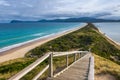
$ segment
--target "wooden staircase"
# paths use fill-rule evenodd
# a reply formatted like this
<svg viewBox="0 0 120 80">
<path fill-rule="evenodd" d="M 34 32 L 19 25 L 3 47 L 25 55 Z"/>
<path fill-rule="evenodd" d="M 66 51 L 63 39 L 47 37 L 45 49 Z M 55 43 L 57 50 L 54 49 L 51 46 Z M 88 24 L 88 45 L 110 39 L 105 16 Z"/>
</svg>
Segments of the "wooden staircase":
<svg viewBox="0 0 120 80">
<path fill-rule="evenodd" d="M 88 78 L 89 64 L 90 60 L 89 62 L 91 55 L 92 54 L 88 54 L 86 55 L 82 58 L 77 61 L 72 65 L 71 64 L 70 68 L 65 71 L 53 79 L 54 80 L 87 80 Z"/>
<path fill-rule="evenodd" d="M 47 69 L 49 73 L 48 74 L 49 78 L 48 76 L 47 80 L 94 80 L 94 59 L 89 51 L 72 51 L 70 52 L 51 52 L 46 54 L 40 58 L 38 59 L 30 65 L 25 68 L 19 72 L 15 75 L 13 76 L 9 79 L 7 80 L 18 80 L 20 79 L 29 72 L 34 69 L 34 68 L 45 60 L 48 59 L 48 63 L 49 62 L 47 66 L 32 79 L 29 80 L 39 80 L 39 78 Z M 66 65 L 67 67 L 61 71 L 56 74 L 53 75 L 53 58 L 55 57 L 59 57 L 61 56 L 66 56 Z M 69 64 L 68 55 L 74 55 L 74 61 L 71 65 L 67 65 Z M 78 60 L 77 58 L 78 56 Z"/>
</svg>

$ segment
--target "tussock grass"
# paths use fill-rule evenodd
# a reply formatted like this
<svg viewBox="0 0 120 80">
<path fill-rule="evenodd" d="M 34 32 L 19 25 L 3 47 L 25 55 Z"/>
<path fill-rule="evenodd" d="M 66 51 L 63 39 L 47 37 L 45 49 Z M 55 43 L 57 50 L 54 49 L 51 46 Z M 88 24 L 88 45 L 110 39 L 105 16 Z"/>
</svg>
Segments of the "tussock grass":
<svg viewBox="0 0 120 80">
<path fill-rule="evenodd" d="M 113 75 L 116 79 L 117 80 L 119 80 L 120 78 L 120 65 L 119 65 L 114 62 L 107 59 L 94 54 L 95 60 L 95 75 L 104 74 L 109 74 Z M 103 80 L 104 80 L 104 79 L 103 78 Z"/>
</svg>

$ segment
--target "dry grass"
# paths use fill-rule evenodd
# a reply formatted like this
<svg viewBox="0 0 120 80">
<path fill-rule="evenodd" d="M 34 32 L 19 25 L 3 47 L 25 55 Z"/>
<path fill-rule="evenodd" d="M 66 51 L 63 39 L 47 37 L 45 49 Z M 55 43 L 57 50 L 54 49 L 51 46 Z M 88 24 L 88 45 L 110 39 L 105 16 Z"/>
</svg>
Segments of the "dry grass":
<svg viewBox="0 0 120 80">
<path fill-rule="evenodd" d="M 0 66 L 2 66 L 10 64 L 17 62 L 23 62 L 33 59 L 31 58 L 18 58 L 16 59 L 11 60 L 1 63 L 0 62 Z"/>
<path fill-rule="evenodd" d="M 109 60 L 94 54 L 94 57 L 95 57 L 95 74 L 96 76 L 95 77 L 97 78 L 101 76 L 102 77 L 102 80 L 105 80 L 105 79 L 103 79 L 103 76 L 100 75 L 104 75 L 105 76 L 105 75 L 108 75 L 116 79 L 115 80 L 119 80 L 120 79 L 120 65 L 117 64 Z M 95 79 L 98 80 L 98 79 Z M 107 76 L 106 76 L 107 77 Z M 114 79 L 113 80 L 114 80 Z"/>
</svg>

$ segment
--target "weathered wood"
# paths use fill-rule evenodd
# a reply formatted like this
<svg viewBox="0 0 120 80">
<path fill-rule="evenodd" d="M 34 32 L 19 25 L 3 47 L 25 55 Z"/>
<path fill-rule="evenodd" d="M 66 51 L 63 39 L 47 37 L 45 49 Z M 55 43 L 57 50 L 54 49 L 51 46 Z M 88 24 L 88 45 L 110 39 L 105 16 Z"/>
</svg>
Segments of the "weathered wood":
<svg viewBox="0 0 120 80">
<path fill-rule="evenodd" d="M 94 57 L 92 57 L 94 56 L 90 57 L 90 64 L 89 69 L 88 80 L 94 80 Z"/>
<path fill-rule="evenodd" d="M 76 52 L 74 55 L 74 61 L 76 61 Z"/>
<path fill-rule="evenodd" d="M 85 56 L 81 57 L 81 58 L 74 62 L 64 69 L 58 73 L 54 75 L 54 79 L 55 78 L 63 73 L 71 67 L 73 66 L 78 62 L 87 56 L 86 54 Z"/>
<path fill-rule="evenodd" d="M 47 58 L 49 57 L 50 53 L 48 53 L 46 54 L 40 58 L 30 65 L 25 68 L 21 71 L 9 79 L 10 80 L 18 80 L 23 77 L 23 76 L 29 72 L 42 62 Z"/>
<path fill-rule="evenodd" d="M 51 53 L 49 57 L 49 73 L 48 75 L 51 79 L 53 76 L 53 53 Z"/>
<path fill-rule="evenodd" d="M 66 55 L 66 66 L 67 68 L 69 63 L 68 56 L 69 55 Z"/>
<path fill-rule="evenodd" d="M 66 70 L 51 80 L 87 80 L 88 73 L 89 61 L 90 54 L 88 54 L 84 56 L 75 62 L 74 61 L 73 65 L 69 65 L 71 66 Z"/>
<path fill-rule="evenodd" d="M 56 57 L 68 55 L 78 53 L 83 53 L 84 54 L 89 52 L 87 51 L 72 51 L 70 52 L 55 52 L 53 53 L 53 57 Z"/>
<path fill-rule="evenodd" d="M 83 53 L 81 53 L 81 57 L 83 57 Z"/>
<path fill-rule="evenodd" d="M 49 67 L 49 65 L 47 65 L 42 71 L 35 76 L 32 80 L 37 80 Z"/>
<path fill-rule="evenodd" d="M 79 57 L 81 58 L 81 53 L 79 53 Z"/>
<path fill-rule="evenodd" d="M 80 52 L 78 55 L 78 58 L 80 58 Z"/>
<path fill-rule="evenodd" d="M 70 52 L 59 52 L 49 53 L 45 54 L 45 55 L 37 60 L 33 63 L 27 67 L 25 68 L 14 76 L 9 79 L 10 80 L 18 80 L 23 77 L 23 76 L 29 72 L 42 62 L 49 57 L 49 66 L 46 67 L 37 75 L 32 79 L 35 80 L 44 73 L 47 69 L 49 67 L 49 75 L 48 73 L 49 79 L 51 79 L 53 78 L 53 57 L 65 56 L 66 54 L 66 64 L 67 68 L 71 66 L 68 66 L 69 62 L 68 63 L 69 59 L 68 61 L 68 55 L 73 54 L 74 54 L 74 58 L 75 62 L 73 63 L 76 63 L 76 54 L 78 54 L 79 56 L 80 53 L 84 55 L 90 52 L 86 51 L 72 51 Z"/>
</svg>

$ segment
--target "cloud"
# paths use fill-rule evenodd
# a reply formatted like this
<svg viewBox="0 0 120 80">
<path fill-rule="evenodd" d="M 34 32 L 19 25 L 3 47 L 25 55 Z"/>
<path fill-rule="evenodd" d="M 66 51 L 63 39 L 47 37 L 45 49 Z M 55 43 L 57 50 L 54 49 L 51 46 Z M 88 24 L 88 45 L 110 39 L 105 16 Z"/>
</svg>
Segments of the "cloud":
<svg viewBox="0 0 120 80">
<path fill-rule="evenodd" d="M 0 20 L 11 20 L 15 19 L 26 20 L 32 20 L 47 19 L 61 18 L 78 17 L 90 17 L 107 18 L 111 18 L 115 17 L 116 19 L 120 19 L 120 0 L 0 0 Z"/>
<path fill-rule="evenodd" d="M 33 7 L 33 5 L 31 4 L 27 4 L 29 3 L 22 2 L 22 6 L 23 5 L 27 7 Z"/>
<path fill-rule="evenodd" d="M 7 1 L 1 0 L 0 1 L 0 6 L 10 6 L 10 5 Z"/>
</svg>

